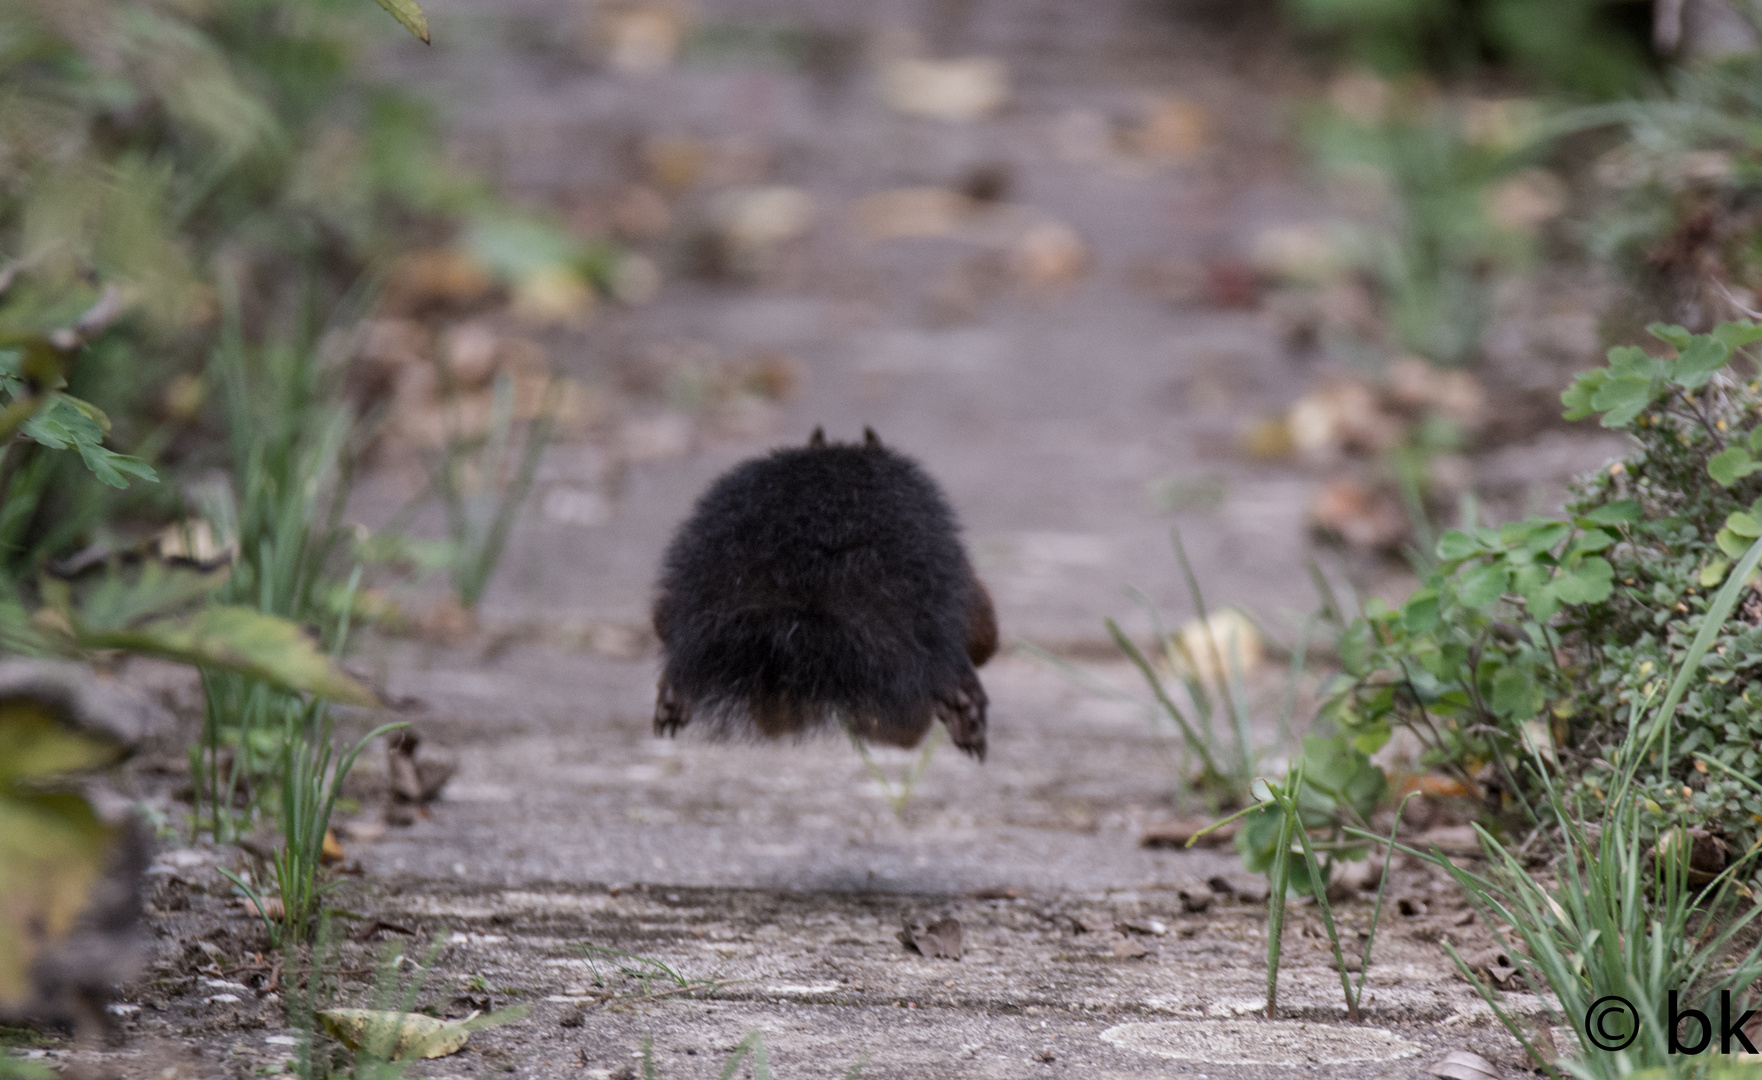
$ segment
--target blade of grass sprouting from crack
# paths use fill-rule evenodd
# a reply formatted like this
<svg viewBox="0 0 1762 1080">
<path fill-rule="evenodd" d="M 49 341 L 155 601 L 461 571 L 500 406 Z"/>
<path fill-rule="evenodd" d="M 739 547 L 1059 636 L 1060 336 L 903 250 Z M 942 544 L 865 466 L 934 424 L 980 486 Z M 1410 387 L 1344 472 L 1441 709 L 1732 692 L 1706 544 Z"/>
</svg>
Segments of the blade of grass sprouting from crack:
<svg viewBox="0 0 1762 1080">
<path fill-rule="evenodd" d="M 1226 702 L 1230 710 L 1232 722 L 1243 759 L 1241 782 L 1246 785 L 1253 778 L 1248 773 L 1249 738 L 1247 728 L 1246 702 L 1238 697 L 1236 681 L 1231 679 L 1209 618 L 1201 587 L 1186 552 L 1178 526 L 1171 529 L 1171 540 L 1207 641 Z"/>
<path fill-rule="evenodd" d="M 1293 817 L 1281 808 L 1281 820 L 1277 846 L 1269 878 L 1269 892 L 1267 988 L 1265 1012 L 1267 1020 L 1276 1019 L 1276 1002 L 1277 982 L 1281 950 L 1285 902 L 1288 882 L 1288 863 Z"/>
<path fill-rule="evenodd" d="M 1155 639 L 1188 694 L 1198 718 L 1196 729 L 1201 735 L 1208 750 L 1215 753 L 1217 743 L 1212 719 L 1214 712 L 1208 689 L 1196 676 L 1191 663 L 1182 664 L 1174 654 L 1177 647 L 1175 640 L 1168 632 L 1154 603 L 1140 590 L 1131 587 L 1127 592 L 1129 597 L 1144 610 L 1151 621 Z"/>
<path fill-rule="evenodd" d="M 1747 586 L 1748 580 L 1762 561 L 1762 537 L 1751 544 L 1709 606 L 1700 629 L 1693 640 L 1659 710 L 1656 723 L 1664 727 L 1663 761 L 1670 761 L 1670 732 L 1673 727 L 1673 715 L 1702 659 L 1710 648 L 1737 603 L 1739 595 Z"/>
<path fill-rule="evenodd" d="M 1187 772 L 1184 766 L 1178 767 L 1168 747 L 1164 733 L 1157 721 L 1159 710 L 1157 704 L 1096 677 L 1070 661 L 1042 647 L 1027 641 L 1015 640 L 1009 645 L 1012 650 L 1025 652 L 1054 667 L 1067 678 L 1092 692 L 1111 699 L 1133 703 L 1145 711 L 1155 749 L 1172 775 L 1178 779 Z"/>
<path fill-rule="evenodd" d="M 1290 725 L 1294 710 L 1301 676 L 1306 663 L 1308 647 L 1318 616 L 1313 614 L 1306 618 L 1294 649 L 1285 693 L 1278 716 L 1278 730 L 1279 746 L 1293 746 Z"/>
<path fill-rule="evenodd" d="M 1356 1001 L 1362 1001 L 1363 989 L 1372 960 L 1372 950 L 1388 885 L 1392 859 L 1395 850 L 1394 839 L 1398 833 L 1402 816 L 1408 803 L 1421 793 L 1414 791 L 1405 796 L 1396 811 L 1390 834 L 1367 938 L 1361 958 L 1361 965 L 1356 988 L 1352 996 Z"/>
<path fill-rule="evenodd" d="M 1305 560 L 1305 568 L 1323 605 L 1318 617 L 1341 624 L 1345 623 L 1345 614 L 1339 603 L 1332 587 L 1328 581 L 1319 564 L 1314 558 Z"/>
<path fill-rule="evenodd" d="M 1308 836 L 1307 829 L 1302 826 L 1296 796 L 1291 796 L 1288 801 L 1280 800 L 1286 815 L 1298 824 L 1292 830 L 1300 843 L 1313 894 L 1321 913 L 1325 930 L 1331 943 L 1350 1022 L 1358 1022 L 1358 1007 L 1340 945 L 1338 933 L 1327 895 L 1327 883 Z M 1299 792 L 1302 787 L 1302 767 L 1300 764 L 1294 788 Z"/>
<path fill-rule="evenodd" d="M 1258 810 L 1264 809 L 1265 803 L 1256 803 L 1240 810 L 1199 830 L 1189 838 L 1184 847 L 1190 847 L 1200 838 L 1211 832 Z"/>
<path fill-rule="evenodd" d="M 1108 619 L 1106 624 L 1117 645 L 1126 653 L 1150 685 L 1160 705 L 1177 723 L 1192 749 L 1201 759 L 1208 782 L 1227 787 L 1229 782 L 1218 768 L 1209 747 L 1201 741 L 1184 714 L 1168 695 L 1160 680 L 1143 654 L 1112 619 Z"/>
</svg>

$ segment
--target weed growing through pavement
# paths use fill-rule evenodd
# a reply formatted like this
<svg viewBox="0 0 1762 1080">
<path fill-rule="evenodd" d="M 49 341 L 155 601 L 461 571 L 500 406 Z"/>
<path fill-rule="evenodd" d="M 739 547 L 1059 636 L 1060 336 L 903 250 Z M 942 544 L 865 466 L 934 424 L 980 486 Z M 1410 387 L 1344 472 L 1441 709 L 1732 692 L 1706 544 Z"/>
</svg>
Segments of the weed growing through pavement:
<svg viewBox="0 0 1762 1080">
<path fill-rule="evenodd" d="M 706 996 L 739 980 L 723 979 L 714 976 L 689 977 L 659 959 L 584 942 L 571 945 L 574 950 L 583 954 L 593 975 L 595 984 L 602 992 L 598 1000 L 602 1004 L 612 1002 L 629 1003 L 678 996 Z M 623 994 L 612 984 L 595 959 L 607 963 L 618 974 L 636 983 L 638 988 L 635 994 Z"/>
<path fill-rule="evenodd" d="M 1585 1080 L 1614 1080 L 1649 1068 L 1661 1077 L 1701 1075 L 1709 1064 L 1670 1053 L 1672 1040 L 1660 1010 L 1673 990 L 1689 1001 L 1730 992 L 1736 998 L 1762 980 L 1762 941 L 1745 948 L 1742 942 L 1762 911 L 1746 881 L 1757 865 L 1761 842 L 1699 885 L 1691 880 L 1693 836 L 1684 825 L 1662 829 L 1648 851 L 1646 817 L 1655 810 L 1634 778 L 1644 763 L 1656 754 L 1674 725 L 1674 710 L 1762 559 L 1762 538 L 1752 543 L 1713 601 L 1699 632 L 1649 723 L 1640 721 L 1658 691 L 1655 683 L 1611 761 L 1611 780 L 1597 825 L 1586 826 L 1582 798 L 1571 798 L 1553 778 L 1541 747 L 1530 746 L 1532 771 L 1545 796 L 1542 812 L 1559 843 L 1553 887 L 1531 874 L 1523 860 L 1477 826 L 1490 866 L 1486 877 L 1461 869 L 1437 852 L 1413 852 L 1451 874 L 1532 989 L 1548 988 L 1559 1007 L 1542 997 L 1550 1022 L 1582 1032 L 1595 1003 L 1614 996 L 1632 1003 L 1631 1042 L 1609 1049 L 1587 1036 L 1581 1040 L 1582 1055 L 1563 1067 Z M 1515 1038 L 1540 1061 L 1533 1040 L 1492 990 L 1446 945 L 1453 960 Z M 1707 753 L 1695 755 L 1710 768 L 1730 770 Z M 1732 772 L 1733 776 L 1762 793 L 1762 784 Z"/>
<path fill-rule="evenodd" d="M 287 1021 L 296 1038 L 296 1054 L 288 1069 L 301 1080 L 401 1080 L 418 1059 L 461 1047 L 471 1032 L 515 1021 L 528 1012 L 523 1006 L 480 1015 L 475 1013 L 461 1021 L 436 1021 L 415 1008 L 447 933 L 439 932 L 420 962 L 405 956 L 400 945 L 388 941 L 376 963 L 370 1010 L 351 1010 L 323 1007 L 319 1003 L 337 997 L 337 972 L 331 968 L 331 925 L 328 916 L 322 916 L 307 955 L 310 962 L 304 982 L 289 977 Z M 283 949 L 283 970 L 291 973 L 301 970 L 296 948 L 290 944 Z M 400 980 L 399 971 L 406 966 L 414 972 L 408 980 Z M 329 1046 L 329 1040 L 341 1044 L 342 1053 Z"/>
<path fill-rule="evenodd" d="M 934 727 L 914 760 L 896 784 L 890 780 L 880 763 L 875 760 L 865 740 L 850 732 L 851 741 L 872 780 L 881 787 L 898 821 L 904 824 L 907 807 L 918 785 L 927 773 L 936 751 L 946 739 L 945 729 L 939 725 Z"/>
<path fill-rule="evenodd" d="M 751 1080 L 774 1080 L 769 1065 L 767 1048 L 762 1032 L 755 1029 L 736 1044 L 718 1076 L 718 1080 L 733 1080 L 742 1064 L 751 1057 Z M 659 1080 L 654 1060 L 652 1036 L 644 1035 L 640 1051 L 640 1075 L 643 1080 Z M 843 1080 L 858 1080 L 870 1060 L 865 1050 L 843 1075 Z"/>
</svg>

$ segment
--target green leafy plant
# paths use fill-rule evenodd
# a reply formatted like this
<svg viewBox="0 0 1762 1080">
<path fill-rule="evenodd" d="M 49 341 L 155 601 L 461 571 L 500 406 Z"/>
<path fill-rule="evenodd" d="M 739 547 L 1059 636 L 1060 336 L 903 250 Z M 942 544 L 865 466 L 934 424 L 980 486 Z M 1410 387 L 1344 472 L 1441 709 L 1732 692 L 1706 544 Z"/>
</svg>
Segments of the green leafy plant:
<svg viewBox="0 0 1762 1080">
<path fill-rule="evenodd" d="M 1611 349 L 1607 366 L 1583 374 L 1561 395 L 1572 419 L 1601 414 L 1603 424 L 1633 434 L 1642 448 L 1625 461 L 1580 479 L 1563 517 L 1463 528 L 1439 538 L 1437 569 L 1397 608 L 1372 600 L 1341 639 L 1344 670 L 1324 711 L 1346 732 L 1375 741 L 1395 723 L 1409 728 L 1426 747 L 1423 763 L 1450 771 L 1472 790 L 1498 796 L 1489 805 L 1537 822 L 1536 780 L 1517 766 L 1537 751 L 1573 786 L 1600 793 L 1610 784 L 1609 756 L 1639 719 L 1638 706 L 1667 671 L 1683 662 L 1709 616 L 1708 590 L 1747 570 L 1732 564 L 1761 530 L 1762 479 L 1746 465 L 1762 387 L 1730 370 L 1733 353 L 1762 338 L 1750 324 L 1725 324 L 1702 336 L 1664 325 L 1651 329 L 1676 355 L 1657 358 L 1631 346 Z M 1658 759 L 1635 778 L 1654 828 L 1681 814 L 1742 842 L 1762 825 L 1762 799 L 1731 777 L 1695 763 L 1697 752 L 1748 776 L 1761 764 L 1755 742 L 1762 725 L 1745 673 L 1762 661 L 1762 608 L 1746 599 L 1706 653 L 1695 656 L 1699 677 L 1667 697 Z"/>
<path fill-rule="evenodd" d="M 1303 738 L 1303 753 L 1289 774 L 1285 788 L 1278 789 L 1246 812 L 1235 842 L 1249 872 L 1279 875 L 1299 895 L 1322 896 L 1337 862 L 1366 858 L 1369 846 L 1349 839 L 1344 830 L 1349 826 L 1363 827 L 1388 790 L 1384 773 L 1349 737 L 1311 734 Z M 1294 837 L 1307 846 L 1312 833 L 1323 834 L 1326 855 L 1319 863 L 1309 859 L 1292 865 L 1288 857 Z"/>
<path fill-rule="evenodd" d="M 1762 539 L 1745 552 L 1739 572 L 1723 585 L 1649 723 L 1630 723 L 1621 744 L 1611 750 L 1610 788 L 1596 799 L 1572 796 L 1551 779 L 1552 763 L 1533 749 L 1527 763 L 1543 792 L 1542 825 L 1559 844 L 1550 883 L 1534 877 L 1525 863 L 1483 829 L 1478 831 L 1490 863 L 1487 876 L 1462 869 L 1437 852 L 1422 855 L 1455 878 L 1531 988 L 1548 987 L 1559 1007 L 1542 998 L 1552 1023 L 1580 1030 L 1582 1056 L 1566 1066 L 1576 1076 L 1605 1080 L 1650 1067 L 1670 1076 L 1698 1075 L 1698 1065 L 1677 1060 L 1659 1007 L 1676 991 L 1687 1001 L 1729 993 L 1737 1000 L 1762 978 L 1762 944 L 1746 931 L 1762 912 L 1745 880 L 1754 872 L 1762 844 L 1755 844 L 1702 884 L 1691 881 L 1690 834 L 1683 814 L 1661 834 L 1638 778 L 1671 729 L 1671 711 L 1687 690 L 1762 557 Z M 1515 1037 L 1538 1058 L 1530 1037 L 1490 988 L 1474 976 L 1452 947 L 1449 954 Z M 1638 1015 L 1594 1019 L 1593 1006 L 1613 994 L 1631 1002 Z M 1641 713 L 1658 698 L 1656 682 L 1641 703 Z M 1734 779 L 1762 793 L 1762 784 L 1733 772 Z M 1712 769 L 1731 770 L 1705 754 L 1696 757 Z"/>
<path fill-rule="evenodd" d="M 1282 4 L 1300 31 L 1335 44 L 1348 57 L 1391 74 L 1424 71 L 1467 76 L 1495 66 L 1521 73 L 1545 86 L 1582 94 L 1609 96 L 1633 88 L 1646 70 L 1646 57 L 1640 42 L 1622 30 L 1618 5 L 1608 0 L 1286 0 Z"/>
</svg>

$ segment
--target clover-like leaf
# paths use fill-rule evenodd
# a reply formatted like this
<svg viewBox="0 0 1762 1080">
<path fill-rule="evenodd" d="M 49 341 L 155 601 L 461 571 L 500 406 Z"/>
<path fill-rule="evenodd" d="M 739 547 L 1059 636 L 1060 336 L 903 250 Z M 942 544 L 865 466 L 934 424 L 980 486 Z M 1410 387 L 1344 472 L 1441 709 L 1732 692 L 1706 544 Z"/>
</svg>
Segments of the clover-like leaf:
<svg viewBox="0 0 1762 1080">
<path fill-rule="evenodd" d="M 1552 584 L 1555 595 L 1564 603 L 1573 604 L 1599 603 L 1607 599 L 1613 591 L 1614 570 L 1611 564 L 1599 555 L 1584 558 L 1576 567 L 1556 578 Z"/>
<path fill-rule="evenodd" d="M 1457 584 L 1458 596 L 1462 603 L 1470 607 L 1479 609 L 1487 607 L 1503 596 L 1510 582 L 1510 570 L 1502 563 L 1496 562 L 1473 570 L 1464 575 Z"/>
<path fill-rule="evenodd" d="M 1595 525 L 1620 525 L 1639 521 L 1643 515 L 1642 507 L 1636 500 L 1626 499 L 1608 503 L 1598 507 L 1583 516 L 1583 520 Z"/>
<path fill-rule="evenodd" d="M 1436 554 L 1441 560 L 1452 561 L 1470 557 L 1482 551 L 1481 545 L 1474 538 L 1463 532 L 1456 530 L 1451 530 L 1444 533 L 1439 539 L 1436 549 Z"/>
<path fill-rule="evenodd" d="M 1570 549 L 1572 553 L 1592 553 L 1604 550 L 1611 546 L 1615 543 L 1615 537 L 1605 530 L 1599 529 L 1591 529 L 1582 534 L 1573 541 Z"/>
<path fill-rule="evenodd" d="M 1728 515 L 1725 522 L 1725 527 L 1737 535 L 1749 539 L 1754 539 L 1762 535 L 1762 518 L 1753 513 L 1739 511 Z"/>
<path fill-rule="evenodd" d="M 1579 373 L 1574 380 L 1561 394 L 1561 402 L 1565 406 L 1564 419 L 1577 420 L 1590 417 L 1597 411 L 1592 404 L 1592 400 L 1608 377 L 1607 369 L 1599 368 L 1590 371 Z"/>
<path fill-rule="evenodd" d="M 1656 338 L 1665 342 L 1680 351 L 1687 347 L 1694 335 L 1684 327 L 1660 322 L 1653 322 L 1646 327 L 1647 332 Z"/>
<path fill-rule="evenodd" d="M 1426 633 L 1436 628 L 1439 622 L 1439 599 L 1436 589 L 1426 588 L 1415 591 L 1409 596 L 1403 607 L 1403 622 L 1408 633 L 1417 635 Z"/>
<path fill-rule="evenodd" d="M 1761 468 L 1762 464 L 1745 447 L 1732 445 L 1708 459 L 1707 468 L 1708 473 L 1715 481 L 1723 486 L 1729 486 Z"/>
<path fill-rule="evenodd" d="M 1671 370 L 1671 381 L 1687 389 L 1695 389 L 1705 384 L 1718 369 L 1724 366 L 1729 359 L 1731 350 L 1728 346 L 1716 338 L 1708 335 L 1697 335 L 1681 351 Z"/>
<path fill-rule="evenodd" d="M 1738 535 L 1728 527 L 1720 529 L 1716 534 L 1715 539 L 1716 546 L 1728 557 L 1734 559 L 1738 558 L 1745 554 L 1753 541 Z"/>
<path fill-rule="evenodd" d="M 1748 321 L 1722 323 L 1713 329 L 1712 336 L 1730 349 L 1734 350 L 1758 341 L 1762 341 L 1762 326 Z"/>
<path fill-rule="evenodd" d="M 1625 427 L 1651 404 L 1655 393 L 1653 380 L 1634 376 L 1607 378 L 1591 400 L 1593 408 L 1605 413 L 1600 425 L 1609 428 Z"/>
</svg>

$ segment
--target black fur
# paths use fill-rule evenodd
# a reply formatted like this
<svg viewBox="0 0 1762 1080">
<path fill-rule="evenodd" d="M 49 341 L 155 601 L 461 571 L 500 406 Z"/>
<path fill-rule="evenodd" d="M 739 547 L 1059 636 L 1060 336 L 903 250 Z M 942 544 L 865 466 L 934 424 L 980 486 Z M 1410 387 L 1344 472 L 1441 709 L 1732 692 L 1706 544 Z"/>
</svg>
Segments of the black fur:
<svg viewBox="0 0 1762 1080">
<path fill-rule="evenodd" d="M 961 749 L 982 759 L 986 748 L 986 696 L 974 669 L 995 651 L 996 629 L 991 601 L 976 577 L 959 540 L 956 519 L 935 482 L 913 461 L 887 448 L 868 430 L 863 445 L 829 444 L 818 429 L 805 448 L 783 448 L 735 467 L 710 488 L 669 545 L 654 611 L 655 627 L 665 652 L 655 718 L 657 734 L 673 734 L 695 718 L 719 734 L 799 735 L 835 721 L 865 740 L 907 747 L 916 745 L 940 717 Z"/>
</svg>

